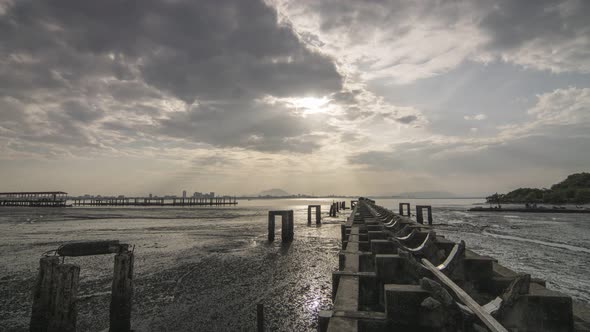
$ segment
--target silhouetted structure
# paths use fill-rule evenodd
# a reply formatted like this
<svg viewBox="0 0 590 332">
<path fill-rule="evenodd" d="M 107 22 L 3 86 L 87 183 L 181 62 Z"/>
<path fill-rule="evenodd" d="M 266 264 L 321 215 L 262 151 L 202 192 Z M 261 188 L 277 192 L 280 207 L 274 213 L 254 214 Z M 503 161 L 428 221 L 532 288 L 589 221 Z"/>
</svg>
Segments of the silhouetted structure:
<svg viewBox="0 0 590 332">
<path fill-rule="evenodd" d="M 60 191 L 50 191 L 46 192 L 0 192 L 0 206 L 12 206 L 35 207 L 65 207 L 68 193 Z"/>
</svg>

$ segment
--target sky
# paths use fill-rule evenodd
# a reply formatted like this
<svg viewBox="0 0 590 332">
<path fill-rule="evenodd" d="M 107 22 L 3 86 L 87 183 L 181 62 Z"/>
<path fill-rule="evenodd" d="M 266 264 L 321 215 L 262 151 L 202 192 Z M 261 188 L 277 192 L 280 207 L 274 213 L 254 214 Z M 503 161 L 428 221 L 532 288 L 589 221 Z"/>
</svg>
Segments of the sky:
<svg viewBox="0 0 590 332">
<path fill-rule="evenodd" d="M 74 194 L 179 194 L 182 190 L 241 195 L 279 187 L 289 193 L 367 195 L 423 191 L 445 191 L 461 195 L 482 195 L 524 187 L 548 187 L 572 173 L 590 170 L 590 1 L 439 0 L 435 1 L 385 0 L 96 0 L 0 0 L 0 191 L 61 190 Z"/>
</svg>

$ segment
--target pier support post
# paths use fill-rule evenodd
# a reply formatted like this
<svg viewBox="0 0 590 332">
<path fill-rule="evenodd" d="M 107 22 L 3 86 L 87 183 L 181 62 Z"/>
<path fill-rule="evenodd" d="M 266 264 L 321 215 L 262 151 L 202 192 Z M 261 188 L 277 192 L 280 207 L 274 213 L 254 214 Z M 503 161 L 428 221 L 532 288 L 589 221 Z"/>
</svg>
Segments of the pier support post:
<svg viewBox="0 0 590 332">
<path fill-rule="evenodd" d="M 427 215 L 428 225 L 432 225 L 433 220 L 432 215 L 432 209 L 430 205 L 416 205 L 416 221 L 421 224 L 424 224 L 423 210 L 426 209 L 427 211 Z"/>
<path fill-rule="evenodd" d="M 288 242 L 293 240 L 294 235 L 293 214 L 293 210 L 288 210 L 290 211 L 285 211 L 288 213 L 283 213 L 282 218 L 282 228 L 281 233 L 283 242 Z"/>
<path fill-rule="evenodd" d="M 406 214 L 404 212 L 404 207 L 407 207 L 407 216 L 410 216 L 410 203 L 399 203 L 399 213 L 401 216 L 405 216 Z"/>
<path fill-rule="evenodd" d="M 114 259 L 114 276 L 112 284 L 112 289 L 110 309 L 110 332 L 126 332 L 130 331 L 131 325 L 131 315 L 133 288 L 133 277 L 134 257 L 132 252 L 126 251 L 116 255 Z"/>
<path fill-rule="evenodd" d="M 312 221 L 312 209 L 315 208 L 315 221 L 316 225 L 322 224 L 321 223 L 321 205 L 308 205 L 308 226 L 310 226 Z"/>
<path fill-rule="evenodd" d="M 423 218 L 422 207 L 423 206 L 417 205 L 416 206 L 416 219 L 417 223 L 422 224 L 424 224 Z"/>
<path fill-rule="evenodd" d="M 264 306 L 262 303 L 258 303 L 257 306 L 257 332 L 264 332 Z"/>
<path fill-rule="evenodd" d="M 269 242 L 274 241 L 275 227 L 275 216 L 280 215 L 282 219 L 281 227 L 282 225 L 281 233 L 281 237 L 283 242 L 288 242 L 293 240 L 294 234 L 294 225 L 293 210 L 284 210 L 280 211 L 269 211 L 268 224 L 268 238 Z"/>
<path fill-rule="evenodd" d="M 274 241 L 275 237 L 275 217 L 271 210 L 269 213 L 268 220 L 268 241 L 270 242 Z"/>
<path fill-rule="evenodd" d="M 56 268 L 59 263 L 59 258 L 56 256 L 51 256 L 49 257 L 42 257 L 40 260 L 40 264 L 37 279 L 33 294 L 32 315 L 31 313 L 30 328 L 30 332 L 45 331 L 47 330 L 51 308 L 50 304 L 52 300 L 52 285 L 56 275 Z"/>
<path fill-rule="evenodd" d="M 55 269 L 55 275 L 53 281 L 52 300 L 50 303 L 50 309 L 49 322 L 47 331 L 52 331 L 75 332 L 76 328 L 77 314 L 76 301 L 79 282 L 79 274 L 80 270 L 79 266 L 72 264 L 58 264 Z"/>
<path fill-rule="evenodd" d="M 333 314 L 333 311 L 329 310 L 320 310 L 318 316 L 318 332 L 327 332 L 328 330 L 328 326 Z"/>
</svg>

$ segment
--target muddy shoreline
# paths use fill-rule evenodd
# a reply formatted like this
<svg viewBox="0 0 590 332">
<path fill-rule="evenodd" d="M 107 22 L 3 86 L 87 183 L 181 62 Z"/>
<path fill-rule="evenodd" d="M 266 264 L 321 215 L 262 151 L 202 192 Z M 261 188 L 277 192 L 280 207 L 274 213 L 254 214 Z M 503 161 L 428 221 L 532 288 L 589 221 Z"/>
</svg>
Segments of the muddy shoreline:
<svg viewBox="0 0 590 332">
<path fill-rule="evenodd" d="M 331 274 L 337 267 L 339 224 L 336 220 L 326 220 L 321 227 L 308 227 L 302 222 L 296 223 L 295 240 L 286 246 L 277 241 L 270 244 L 266 241 L 265 224 L 261 222 L 244 228 L 231 222 L 213 225 L 204 223 L 189 228 L 182 225 L 144 228 L 141 233 L 131 236 L 123 232 L 130 242 L 136 244 L 135 281 L 132 318 L 132 328 L 137 331 L 192 331 L 255 330 L 256 303 L 264 302 L 266 327 L 272 330 L 313 331 L 317 325 L 317 312 L 331 307 Z M 107 331 L 112 267 L 112 255 L 78 258 L 68 258 L 68 262 L 80 264 L 81 272 L 78 312 L 78 331 Z M 35 282 L 36 266 L 34 262 L 46 248 L 54 248 L 60 242 L 42 241 L 20 249 L 39 254 L 28 260 L 27 268 L 18 268 L 0 272 L 0 331 L 28 331 L 31 302 L 31 290 Z M 194 240 L 193 246 L 169 249 L 170 243 L 181 234 Z M 116 233 L 110 231 L 109 237 L 116 237 Z"/>
</svg>

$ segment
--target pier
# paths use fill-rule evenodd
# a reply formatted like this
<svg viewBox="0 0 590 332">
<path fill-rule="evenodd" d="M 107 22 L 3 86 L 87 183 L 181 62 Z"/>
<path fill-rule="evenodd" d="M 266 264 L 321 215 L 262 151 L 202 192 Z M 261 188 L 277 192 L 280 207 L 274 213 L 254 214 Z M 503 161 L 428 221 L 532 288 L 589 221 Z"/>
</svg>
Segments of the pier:
<svg viewBox="0 0 590 332">
<path fill-rule="evenodd" d="M 0 192 L 0 206 L 30 207 L 65 207 L 68 194 L 66 192 L 58 191 L 50 191 L 46 192 Z"/>
<path fill-rule="evenodd" d="M 333 284 L 332 290 L 333 310 L 319 312 L 319 331 L 536 331 L 587 331 L 590 326 L 583 318 L 574 315 L 572 297 L 546 288 L 544 280 L 531 278 L 528 274 L 517 273 L 501 265 L 494 258 L 480 255 L 467 248 L 465 242 L 455 243 L 436 234 L 433 226 L 417 222 L 404 215 L 403 206 L 409 211 L 409 204 L 400 204 L 400 214 L 376 205 L 373 200 L 361 198 L 345 223 L 341 225 L 342 249 L 339 254 L 339 269 L 332 274 Z M 419 221 L 423 220 L 421 211 L 425 206 L 418 206 Z M 429 213 L 429 224 L 433 219 Z"/>
<path fill-rule="evenodd" d="M 224 196 L 220 197 L 196 197 L 174 198 L 142 197 L 120 198 L 102 198 L 80 199 L 81 198 L 71 199 L 73 206 L 214 206 L 237 205 L 238 203 L 236 197 Z"/>
</svg>

